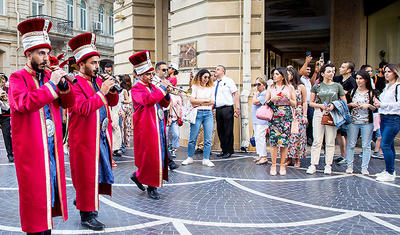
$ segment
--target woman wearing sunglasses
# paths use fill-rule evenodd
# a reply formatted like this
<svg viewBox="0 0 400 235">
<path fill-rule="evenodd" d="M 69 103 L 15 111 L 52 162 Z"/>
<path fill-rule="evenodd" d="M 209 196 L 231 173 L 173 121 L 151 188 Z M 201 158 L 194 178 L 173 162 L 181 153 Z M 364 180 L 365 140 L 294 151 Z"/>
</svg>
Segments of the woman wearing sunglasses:
<svg viewBox="0 0 400 235">
<path fill-rule="evenodd" d="M 193 159 L 195 148 L 196 143 L 198 135 L 201 125 L 203 125 L 204 135 L 204 144 L 203 159 L 202 164 L 209 167 L 213 167 L 215 165 L 209 160 L 211 149 L 211 142 L 213 127 L 213 120 L 212 107 L 214 104 L 214 93 L 213 82 L 210 76 L 210 72 L 205 69 L 201 69 L 194 78 L 192 82 L 192 91 L 190 99 L 191 104 L 197 109 L 197 113 L 196 120 L 194 124 L 190 124 L 190 134 L 188 148 L 188 157 L 182 163 L 182 165 L 186 165 L 194 163 Z"/>
<path fill-rule="evenodd" d="M 257 77 L 255 85 L 254 83 L 253 93 L 252 106 L 251 115 L 253 126 L 256 145 L 256 150 L 259 157 L 255 159 L 256 165 L 260 165 L 268 163 L 266 144 L 266 134 L 268 126 L 268 121 L 262 120 L 257 118 L 256 115 L 257 109 L 261 107 L 265 103 L 266 99 L 266 90 L 267 84 L 265 79 L 261 77 Z"/>
</svg>

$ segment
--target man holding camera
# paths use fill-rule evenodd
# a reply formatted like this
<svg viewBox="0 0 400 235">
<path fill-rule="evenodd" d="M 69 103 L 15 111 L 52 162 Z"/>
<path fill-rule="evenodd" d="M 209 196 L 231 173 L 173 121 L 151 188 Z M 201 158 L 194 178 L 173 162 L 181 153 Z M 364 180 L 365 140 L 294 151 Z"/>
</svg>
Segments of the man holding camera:
<svg viewBox="0 0 400 235">
<path fill-rule="evenodd" d="M 107 75 L 102 75 L 106 79 L 104 83 L 98 75 L 100 54 L 96 51 L 95 42 L 96 38 L 94 34 L 90 33 L 85 33 L 72 38 L 68 44 L 73 52 L 79 68 L 79 72 L 76 76 L 78 83 L 73 87 L 76 97 L 76 101 L 74 106 L 71 110 L 69 129 L 70 157 L 71 174 L 74 187 L 76 191 L 76 207 L 80 212 L 82 225 L 93 230 L 103 230 L 105 225 L 96 219 L 99 208 L 99 194 L 111 195 L 111 186 L 114 182 L 114 177 L 111 169 L 112 153 L 112 127 L 110 119 L 110 106 L 117 105 L 119 96 L 117 92 L 113 91 L 115 82 L 111 76 Z"/>
</svg>

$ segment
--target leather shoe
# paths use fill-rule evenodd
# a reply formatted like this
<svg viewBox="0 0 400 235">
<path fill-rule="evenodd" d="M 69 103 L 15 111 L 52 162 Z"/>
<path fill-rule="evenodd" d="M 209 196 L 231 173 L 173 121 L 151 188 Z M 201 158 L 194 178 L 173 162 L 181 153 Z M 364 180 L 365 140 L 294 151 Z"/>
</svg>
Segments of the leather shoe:
<svg viewBox="0 0 400 235">
<path fill-rule="evenodd" d="M 220 152 L 222 153 L 217 154 L 217 157 L 221 157 L 226 154 L 224 152 Z"/>
<path fill-rule="evenodd" d="M 12 162 L 10 163 L 14 162 L 14 158 L 13 155 L 9 155 L 7 156 L 9 161 L 10 162 Z"/>
<path fill-rule="evenodd" d="M 177 169 L 179 166 L 173 161 L 172 160 L 169 164 L 169 169 L 172 170 Z"/>
<path fill-rule="evenodd" d="M 104 230 L 105 226 L 104 224 L 99 221 L 94 217 L 91 217 L 86 220 L 81 220 L 81 224 L 85 227 L 89 228 L 89 229 L 97 231 Z"/>
<path fill-rule="evenodd" d="M 142 186 L 144 185 L 140 183 L 136 176 L 136 172 L 135 172 L 131 175 L 130 179 L 131 177 L 131 179 L 137 186 L 140 190 L 144 191 L 146 190 L 144 186 Z"/>
<path fill-rule="evenodd" d="M 231 153 L 227 153 L 223 155 L 222 154 L 222 158 L 227 159 L 225 158 L 230 158 L 232 154 Z"/>
<path fill-rule="evenodd" d="M 157 200 L 160 199 L 160 196 L 156 187 L 152 187 L 150 185 L 147 189 L 148 195 L 150 198 Z"/>
</svg>

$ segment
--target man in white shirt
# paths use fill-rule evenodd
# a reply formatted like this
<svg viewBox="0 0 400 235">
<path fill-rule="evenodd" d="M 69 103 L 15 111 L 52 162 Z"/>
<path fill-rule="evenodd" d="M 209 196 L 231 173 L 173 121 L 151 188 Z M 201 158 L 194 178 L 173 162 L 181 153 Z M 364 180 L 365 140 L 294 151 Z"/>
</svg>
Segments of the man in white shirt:
<svg viewBox="0 0 400 235">
<path fill-rule="evenodd" d="M 164 62 L 157 62 L 155 68 L 155 76 L 153 77 L 153 81 L 157 81 L 154 84 L 158 86 L 160 82 L 165 81 L 167 80 L 168 74 L 168 67 L 166 63 Z M 169 162 L 169 166 L 170 170 L 173 170 L 178 168 L 179 167 L 173 160 L 173 158 L 169 152 L 168 150 L 167 156 L 168 154 Z M 163 108 L 164 114 L 164 120 L 168 120 L 169 114 L 169 105 L 167 108 Z M 167 141 L 168 143 L 168 138 Z"/>
<path fill-rule="evenodd" d="M 229 158 L 234 152 L 233 148 L 234 138 L 233 133 L 234 117 L 239 117 L 240 113 L 240 104 L 237 86 L 232 79 L 225 76 L 226 70 L 224 66 L 218 65 L 216 68 L 215 75 L 217 79 L 214 84 L 215 84 L 215 103 L 216 115 L 217 129 L 222 151 L 218 156 L 224 158 Z"/>
<path fill-rule="evenodd" d="M 307 93 L 307 105 L 308 103 L 307 112 L 307 116 L 308 124 L 306 130 L 307 139 L 307 143 L 311 146 L 313 141 L 312 118 L 313 119 L 314 108 L 309 105 L 312 85 L 313 85 L 311 80 L 309 77 L 311 73 L 311 67 L 309 63 L 311 62 L 312 58 L 311 56 L 307 56 L 305 60 L 305 62 L 299 72 L 300 75 L 302 75 L 300 79 L 303 84 L 305 85 Z"/>
<path fill-rule="evenodd" d="M 8 98 L 8 79 L 6 75 L 0 72 L 0 123 L 4 141 L 7 152 L 7 155 L 9 162 L 14 162 L 13 152 L 12 147 L 11 130 L 10 119 L 10 108 Z"/>
</svg>

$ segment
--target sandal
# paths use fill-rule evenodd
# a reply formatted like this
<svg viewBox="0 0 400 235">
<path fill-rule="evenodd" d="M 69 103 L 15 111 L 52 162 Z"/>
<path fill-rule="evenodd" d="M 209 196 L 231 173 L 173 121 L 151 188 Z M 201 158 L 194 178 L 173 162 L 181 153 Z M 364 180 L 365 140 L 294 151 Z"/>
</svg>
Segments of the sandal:
<svg viewBox="0 0 400 235">
<path fill-rule="evenodd" d="M 253 158 L 253 162 L 257 162 L 261 160 L 262 158 L 263 157 L 259 157 L 254 159 Z"/>
<path fill-rule="evenodd" d="M 286 164 L 282 164 L 281 163 L 280 168 L 279 174 L 283 176 L 284 174 L 285 176 L 287 172 L 286 171 Z"/>
<path fill-rule="evenodd" d="M 292 158 L 289 157 L 286 162 L 285 165 L 288 166 L 293 166 L 293 162 Z"/>
<path fill-rule="evenodd" d="M 272 164 L 270 170 L 270 174 L 271 176 L 275 176 L 277 173 L 276 168 L 276 164 Z"/>
<path fill-rule="evenodd" d="M 301 167 L 300 166 L 300 162 L 298 158 L 296 158 L 295 161 L 294 167 L 297 168 Z"/>
<path fill-rule="evenodd" d="M 261 165 L 269 163 L 268 162 L 268 158 L 267 157 L 263 157 L 258 161 L 256 163 L 257 165 Z"/>
</svg>

